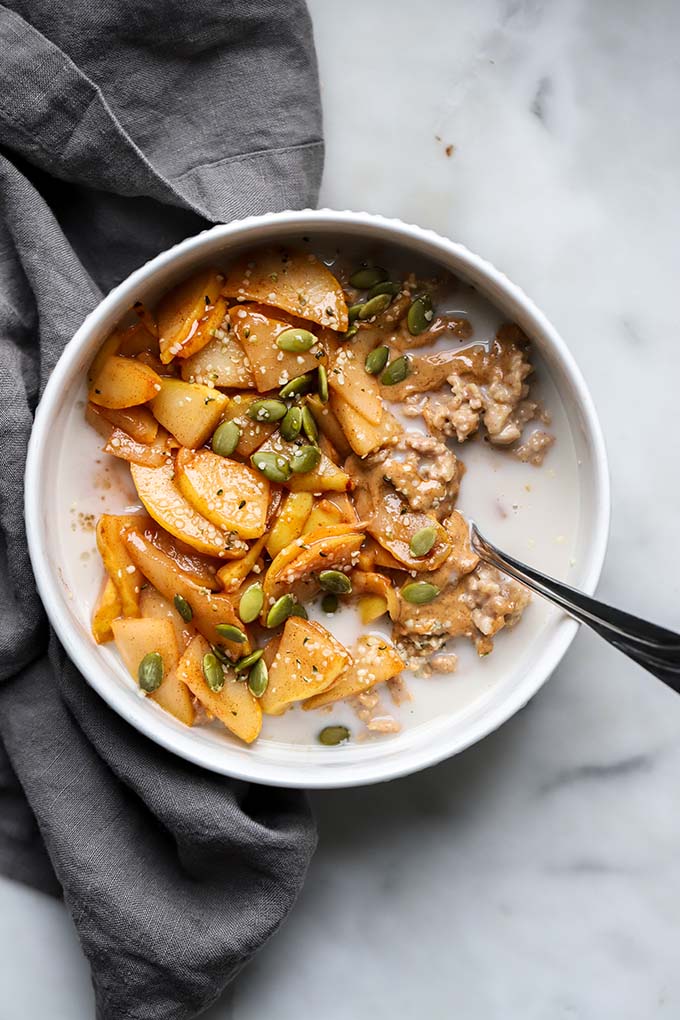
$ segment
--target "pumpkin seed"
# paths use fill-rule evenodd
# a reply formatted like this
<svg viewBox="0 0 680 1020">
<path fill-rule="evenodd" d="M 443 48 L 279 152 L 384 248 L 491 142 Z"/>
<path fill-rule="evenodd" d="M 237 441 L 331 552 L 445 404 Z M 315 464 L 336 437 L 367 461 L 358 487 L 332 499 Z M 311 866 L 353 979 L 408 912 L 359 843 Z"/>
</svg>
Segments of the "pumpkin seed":
<svg viewBox="0 0 680 1020">
<path fill-rule="evenodd" d="M 223 667 L 216 657 L 213 652 L 209 652 L 204 655 L 202 665 L 202 669 L 204 677 L 209 688 L 215 692 L 220 692 L 224 685 L 225 677 Z"/>
<path fill-rule="evenodd" d="M 215 625 L 216 632 L 224 639 L 236 643 L 242 643 L 246 642 L 247 638 L 246 634 L 241 629 L 234 625 L 223 623 Z"/>
<path fill-rule="evenodd" d="M 140 688 L 146 692 L 150 693 L 158 689 L 163 681 L 164 671 L 164 664 L 161 654 L 156 651 L 147 653 L 141 660 L 138 669 L 138 680 Z"/>
<path fill-rule="evenodd" d="M 320 400 L 324 403 L 328 402 L 329 397 L 328 380 L 326 368 L 321 364 L 318 369 L 318 393 Z"/>
<path fill-rule="evenodd" d="M 301 618 L 308 621 L 308 614 L 304 606 L 300 603 L 296 603 L 291 611 L 290 616 Z"/>
<path fill-rule="evenodd" d="M 281 484 L 288 480 L 291 474 L 291 466 L 287 459 L 279 454 L 267 451 L 267 452 L 253 454 L 250 459 L 252 466 L 258 470 L 270 481 L 276 483 Z"/>
<path fill-rule="evenodd" d="M 437 537 L 437 531 L 435 527 L 431 526 L 427 526 L 417 531 L 411 538 L 410 547 L 411 555 L 415 557 L 423 557 L 427 555 L 434 545 Z"/>
<path fill-rule="evenodd" d="M 364 290 L 369 288 L 388 279 L 388 274 L 385 269 L 378 267 L 373 267 L 365 266 L 356 271 L 350 276 L 349 281 L 350 285 L 360 290 Z"/>
<path fill-rule="evenodd" d="M 350 594 L 352 591 L 352 585 L 348 576 L 342 572 L 337 570 L 324 570 L 319 573 L 319 584 L 325 590 L 335 594 Z"/>
<path fill-rule="evenodd" d="M 220 662 L 226 665 L 233 665 L 232 660 L 226 653 L 223 649 L 217 646 L 211 646 L 212 650 L 214 654 Z"/>
<path fill-rule="evenodd" d="M 414 336 L 419 334 L 428 328 L 433 318 L 433 308 L 431 298 L 429 294 L 423 294 L 418 297 L 412 302 L 407 315 L 407 323 L 409 331 Z"/>
<path fill-rule="evenodd" d="M 391 303 L 392 299 L 389 294 L 380 294 L 372 298 L 363 305 L 359 313 L 359 319 L 363 321 L 369 319 L 385 310 Z"/>
<path fill-rule="evenodd" d="M 353 324 L 358 317 L 360 312 L 363 307 L 364 302 L 360 302 L 353 305 L 348 308 L 348 320 L 350 325 Z"/>
<path fill-rule="evenodd" d="M 318 739 L 321 744 L 325 746 L 336 746 L 345 741 L 349 740 L 350 736 L 350 732 L 347 727 L 340 725 L 332 725 L 324 728 L 319 734 Z"/>
<path fill-rule="evenodd" d="M 241 431 L 238 425 L 233 421 L 227 421 L 221 423 L 215 431 L 212 438 L 211 445 L 213 452 L 222 457 L 229 457 L 235 450 L 241 438 Z"/>
<path fill-rule="evenodd" d="M 272 422 L 280 420 L 286 415 L 288 409 L 286 404 L 280 400 L 271 398 L 255 399 L 248 407 L 246 413 L 249 418 L 258 422 Z"/>
<path fill-rule="evenodd" d="M 389 349 L 385 346 L 378 346 L 371 351 L 366 357 L 365 362 L 365 369 L 368 374 L 372 375 L 376 375 L 383 371 L 387 363 L 389 356 Z"/>
<path fill-rule="evenodd" d="M 302 409 L 296 406 L 290 408 L 281 423 L 280 429 L 282 437 L 288 441 L 292 441 L 297 438 L 300 432 L 302 424 Z"/>
<path fill-rule="evenodd" d="M 419 605 L 427 604 L 433 601 L 440 593 L 440 589 L 436 586 L 428 582 L 419 581 L 407 584 L 401 591 L 402 596 L 408 603 Z"/>
<path fill-rule="evenodd" d="M 332 614 L 336 612 L 339 605 L 339 601 L 337 595 L 329 592 L 322 597 L 321 606 L 323 613 Z"/>
<path fill-rule="evenodd" d="M 248 655 L 244 656 L 236 661 L 233 667 L 236 673 L 240 673 L 246 671 L 262 657 L 263 653 L 263 649 L 257 649 Z"/>
<path fill-rule="evenodd" d="M 386 281 L 377 284 L 370 289 L 367 295 L 367 299 L 370 299 L 380 294 L 387 294 L 394 298 L 401 290 L 401 285 L 398 283 L 390 281 Z"/>
<path fill-rule="evenodd" d="M 318 447 L 311 445 L 305 445 L 297 449 L 291 459 L 291 468 L 293 472 L 302 474 L 311 472 L 317 468 L 320 462 L 321 457 L 321 453 Z"/>
<path fill-rule="evenodd" d="M 248 687 L 254 697 L 259 698 L 265 693 L 268 685 L 268 672 L 266 664 L 263 659 L 259 659 L 251 670 L 248 679 Z"/>
<path fill-rule="evenodd" d="M 408 375 L 410 371 L 410 359 L 406 356 L 401 356 L 390 363 L 381 375 L 380 382 L 384 385 L 394 385 L 403 381 Z"/>
<path fill-rule="evenodd" d="M 318 429 L 312 413 L 306 404 L 302 409 L 302 430 L 311 443 L 315 443 L 318 437 Z"/>
<path fill-rule="evenodd" d="M 356 334 L 358 330 L 358 325 L 355 321 L 354 323 L 350 325 L 346 332 L 339 334 L 339 339 L 344 341 L 351 340 Z"/>
<path fill-rule="evenodd" d="M 258 582 L 255 582 L 246 589 L 240 599 L 239 606 L 239 615 L 242 622 L 247 624 L 253 622 L 257 617 L 261 611 L 264 603 L 264 597 L 262 585 Z"/>
<path fill-rule="evenodd" d="M 296 377 L 285 384 L 279 392 L 279 396 L 283 399 L 289 399 L 311 391 L 314 387 L 314 375 L 310 372 Z"/>
<path fill-rule="evenodd" d="M 291 593 L 287 593 L 276 600 L 269 610 L 266 620 L 266 627 L 273 628 L 278 626 L 286 620 L 292 613 L 295 604 L 295 600 Z"/>
<path fill-rule="evenodd" d="M 176 594 L 173 600 L 175 608 L 185 622 L 190 622 L 193 617 L 193 611 L 190 605 L 182 595 Z"/>
<path fill-rule="evenodd" d="M 286 352 L 295 353 L 300 353 L 308 351 L 317 341 L 316 336 L 308 330 L 301 328 L 294 328 L 283 331 L 276 339 L 276 344 L 279 349 Z"/>
</svg>

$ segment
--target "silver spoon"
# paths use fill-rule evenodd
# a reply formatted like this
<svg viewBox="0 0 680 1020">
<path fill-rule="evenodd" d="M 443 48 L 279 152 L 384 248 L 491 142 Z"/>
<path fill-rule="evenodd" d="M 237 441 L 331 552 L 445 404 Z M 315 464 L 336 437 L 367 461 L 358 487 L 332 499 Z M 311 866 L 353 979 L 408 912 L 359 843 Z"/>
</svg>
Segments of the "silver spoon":
<svg viewBox="0 0 680 1020">
<path fill-rule="evenodd" d="M 608 642 L 660 679 L 672 689 L 680 694 L 680 635 L 598 601 L 573 588 L 530 567 L 498 549 L 482 535 L 474 522 L 470 521 L 471 544 L 476 553 L 486 562 L 496 567 L 559 607 L 576 620 L 587 625 Z"/>
</svg>

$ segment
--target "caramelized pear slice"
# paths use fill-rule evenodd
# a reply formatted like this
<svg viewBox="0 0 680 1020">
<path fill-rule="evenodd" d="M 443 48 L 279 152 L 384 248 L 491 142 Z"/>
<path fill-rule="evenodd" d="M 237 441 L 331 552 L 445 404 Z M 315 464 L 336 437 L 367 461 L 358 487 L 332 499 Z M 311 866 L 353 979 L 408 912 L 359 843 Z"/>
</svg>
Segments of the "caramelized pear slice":
<svg viewBox="0 0 680 1020">
<path fill-rule="evenodd" d="M 237 389 L 255 388 L 254 375 L 248 359 L 233 332 L 222 336 L 215 336 L 197 353 L 182 362 L 181 372 L 183 380 L 208 385 Z"/>
<path fill-rule="evenodd" d="M 201 703 L 208 713 L 221 721 L 233 734 L 246 743 L 251 743 L 258 737 L 262 723 L 262 711 L 260 705 L 250 692 L 247 684 L 236 679 L 235 672 L 224 666 L 225 682 L 220 691 L 214 691 L 208 686 L 203 671 L 203 661 L 206 654 L 211 653 L 210 644 L 198 634 L 189 644 L 180 661 L 177 671 L 178 677 Z"/>
<path fill-rule="evenodd" d="M 91 628 L 93 636 L 97 644 L 107 643 L 113 640 L 112 621 L 123 615 L 122 603 L 116 587 L 108 575 L 103 585 L 93 615 Z"/>
<path fill-rule="evenodd" d="M 281 714 L 289 704 L 307 699 L 329 687 L 340 673 L 351 663 L 351 657 L 346 648 L 332 636 L 328 630 L 319 624 L 296 617 L 290 617 L 286 622 L 277 651 L 269 668 L 269 682 L 266 690 L 260 700 L 263 711 L 267 714 Z"/>
<path fill-rule="evenodd" d="M 190 726 L 194 723 L 195 712 L 192 700 L 187 687 L 178 679 L 177 670 L 179 659 L 179 652 L 172 621 L 155 617 L 114 621 L 114 630 L 116 643 L 125 664 L 136 680 L 139 664 L 145 655 L 151 652 L 159 652 L 163 662 L 163 678 L 159 687 L 148 695 L 156 703 L 183 723 Z"/>
<path fill-rule="evenodd" d="M 175 466 L 171 460 L 159 467 L 146 467 L 132 463 L 130 467 L 132 478 L 141 501 L 152 518 L 172 535 L 204 554 L 225 559 L 235 559 L 246 554 L 248 546 L 235 535 L 219 528 L 196 511 L 180 491 L 175 479 Z"/>
<path fill-rule="evenodd" d="M 396 439 L 404 430 L 395 417 L 384 408 L 380 424 L 376 425 L 371 423 L 362 415 L 347 401 L 345 392 L 341 394 L 333 390 L 330 400 L 331 409 L 353 451 L 361 457 L 388 444 L 390 440 Z"/>
<path fill-rule="evenodd" d="M 394 647 L 380 635 L 362 635 L 351 651 L 353 662 L 327 689 L 302 703 L 305 710 L 315 709 L 364 692 L 377 684 L 392 678 L 402 672 L 406 665 Z"/>
<path fill-rule="evenodd" d="M 254 384 L 260 393 L 281 387 L 294 378 L 317 368 L 320 363 L 325 363 L 325 352 L 322 346 L 316 345 L 305 351 L 295 353 L 279 349 L 276 338 L 291 328 L 291 322 L 277 318 L 273 309 L 254 304 L 244 304 L 233 307 L 229 312 L 233 330 L 251 367 Z"/>
<path fill-rule="evenodd" d="M 213 268 L 205 268 L 181 282 L 164 295 L 157 308 L 156 317 L 158 327 L 161 362 L 168 364 L 175 356 L 186 357 L 194 353 L 210 339 L 210 335 L 205 335 L 203 344 L 196 346 L 195 336 L 201 333 L 202 322 L 216 307 L 220 295 L 221 277 L 219 271 Z"/>
<path fill-rule="evenodd" d="M 99 519 L 96 528 L 96 541 L 98 550 L 107 571 L 118 593 L 122 609 L 122 616 L 133 617 L 139 616 L 139 595 L 142 582 L 141 573 L 135 568 L 123 538 L 126 528 L 139 522 L 139 518 L 132 515 L 116 515 L 102 514 Z"/>
<path fill-rule="evenodd" d="M 93 379 L 88 394 L 88 399 L 94 404 L 111 409 L 122 409 L 147 403 L 159 394 L 161 387 L 161 378 L 153 369 L 138 361 L 113 354 L 105 360 L 101 370 Z"/>
<path fill-rule="evenodd" d="M 346 331 L 348 324 L 347 306 L 341 285 L 326 266 L 313 254 L 274 249 L 261 249 L 246 253 L 227 271 L 222 294 L 240 301 L 253 301 L 283 309 L 293 315 L 342 332 Z"/>
<path fill-rule="evenodd" d="M 201 515 L 223 530 L 236 532 L 240 538 L 249 539 L 261 537 L 265 530 L 269 501 L 269 483 L 260 473 L 245 465 L 206 450 L 193 451 L 180 448 L 176 461 L 176 480 L 181 493 Z"/>
<path fill-rule="evenodd" d="M 172 378 L 162 378 L 160 389 L 152 401 L 151 408 L 155 417 L 177 440 L 181 446 L 193 449 L 203 446 L 216 427 L 228 405 L 228 398 L 218 390 L 209 387 Z"/>
<path fill-rule="evenodd" d="M 379 426 L 382 420 L 384 411 L 380 390 L 376 377 L 367 373 L 363 358 L 359 357 L 351 344 L 342 344 L 334 343 L 331 348 L 329 359 L 328 379 L 329 387 L 334 391 L 362 417 L 375 426 Z"/>
<path fill-rule="evenodd" d="M 180 595 L 190 606 L 192 613 L 191 623 L 211 644 L 222 648 L 235 659 L 249 652 L 252 648 L 247 631 L 236 614 L 231 599 L 225 594 L 212 592 L 177 571 L 175 562 L 148 539 L 140 528 L 130 527 L 125 533 L 125 541 L 131 559 L 145 577 L 166 599 L 174 601 L 175 595 Z M 235 626 L 245 634 L 246 641 L 236 642 L 224 638 L 215 628 L 220 624 Z"/>
<path fill-rule="evenodd" d="M 266 598 L 265 611 L 276 599 L 297 582 L 310 580 L 313 574 L 322 570 L 343 568 L 352 565 L 365 538 L 362 530 L 364 525 L 358 523 L 354 525 L 344 524 L 321 527 L 297 538 L 278 553 L 273 560 L 265 576 L 263 584 Z"/>
</svg>

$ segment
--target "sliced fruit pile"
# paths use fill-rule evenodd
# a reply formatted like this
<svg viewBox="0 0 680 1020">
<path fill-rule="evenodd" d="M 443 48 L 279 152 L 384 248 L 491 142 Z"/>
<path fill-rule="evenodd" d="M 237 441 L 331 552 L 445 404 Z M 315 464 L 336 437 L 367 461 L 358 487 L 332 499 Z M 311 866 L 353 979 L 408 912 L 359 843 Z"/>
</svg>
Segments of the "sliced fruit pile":
<svg viewBox="0 0 680 1020">
<path fill-rule="evenodd" d="M 419 606 L 437 597 L 438 587 L 404 573 L 436 570 L 452 550 L 446 531 L 435 517 L 385 505 L 378 516 L 353 496 L 357 481 L 344 467 L 396 440 L 404 431 L 384 405 L 382 388 L 403 382 L 410 370 L 409 356 L 390 357 L 390 349 L 370 330 L 400 302 L 413 336 L 427 328 L 432 316 L 430 298 L 410 295 L 378 268 L 364 265 L 349 281 L 351 307 L 337 278 L 314 255 L 267 250 L 247 254 L 226 272 L 210 267 L 181 282 L 162 298 L 154 312 L 135 304 L 136 321 L 108 336 L 89 369 L 87 419 L 105 438 L 104 451 L 129 463 L 133 482 L 147 515 L 102 515 L 97 525 L 97 543 L 107 574 L 91 627 L 97 643 L 115 640 L 123 660 L 145 693 L 184 724 L 193 725 L 199 706 L 247 743 L 259 736 L 263 712 L 276 716 L 298 701 L 310 710 L 360 693 L 401 673 L 405 661 L 383 637 L 364 636 L 351 651 L 343 647 L 324 626 L 309 620 L 304 606 L 321 595 L 324 612 L 333 612 L 340 600 L 354 600 L 365 626 L 386 614 L 396 621 L 404 602 Z M 342 726 L 323 730 L 322 744 L 344 739 Z"/>
</svg>

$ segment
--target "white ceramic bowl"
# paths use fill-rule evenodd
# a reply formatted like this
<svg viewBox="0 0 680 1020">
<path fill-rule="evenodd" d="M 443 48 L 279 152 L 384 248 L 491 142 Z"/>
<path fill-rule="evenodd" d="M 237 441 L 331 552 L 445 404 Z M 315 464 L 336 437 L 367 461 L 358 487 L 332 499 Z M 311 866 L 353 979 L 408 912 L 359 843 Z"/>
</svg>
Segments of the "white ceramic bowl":
<svg viewBox="0 0 680 1020">
<path fill-rule="evenodd" d="M 463 247 L 428 230 L 364 213 L 307 210 L 253 217 L 208 230 L 159 255 L 114 289 L 89 316 L 67 346 L 50 379 L 37 412 L 29 449 L 26 472 L 26 517 L 29 548 L 39 591 L 53 626 L 71 659 L 102 698 L 134 727 L 173 752 L 218 773 L 263 783 L 312 788 L 351 786 L 387 780 L 429 766 L 464 749 L 494 730 L 525 704 L 544 683 L 564 655 L 578 628 L 573 621 L 553 611 L 539 629 L 523 619 L 507 648 L 496 648 L 494 677 L 464 706 L 404 730 L 396 736 L 329 749 L 268 739 L 246 748 L 223 732 L 185 727 L 140 695 L 109 647 L 97 647 L 89 635 L 89 603 L 81 595 L 81 588 L 65 581 L 76 567 L 65 561 L 76 556 L 65 537 L 69 510 L 76 488 L 74 472 L 60 470 L 62 441 L 77 400 L 83 400 L 85 369 L 103 339 L 136 299 L 152 299 L 201 264 L 226 259 L 234 249 L 302 236 L 336 238 L 339 244 L 396 245 L 408 254 L 434 260 L 471 284 L 528 334 L 560 393 L 572 435 L 579 493 L 569 582 L 591 594 L 599 578 L 608 535 L 609 492 L 606 456 L 600 428 L 587 388 L 569 350 L 549 322 L 520 289 L 495 268 Z M 82 465 L 81 476 L 91 470 L 90 460 Z M 547 520 L 537 520 L 536 529 L 549 527 Z M 456 676 L 435 683 L 460 683 Z"/>
</svg>

